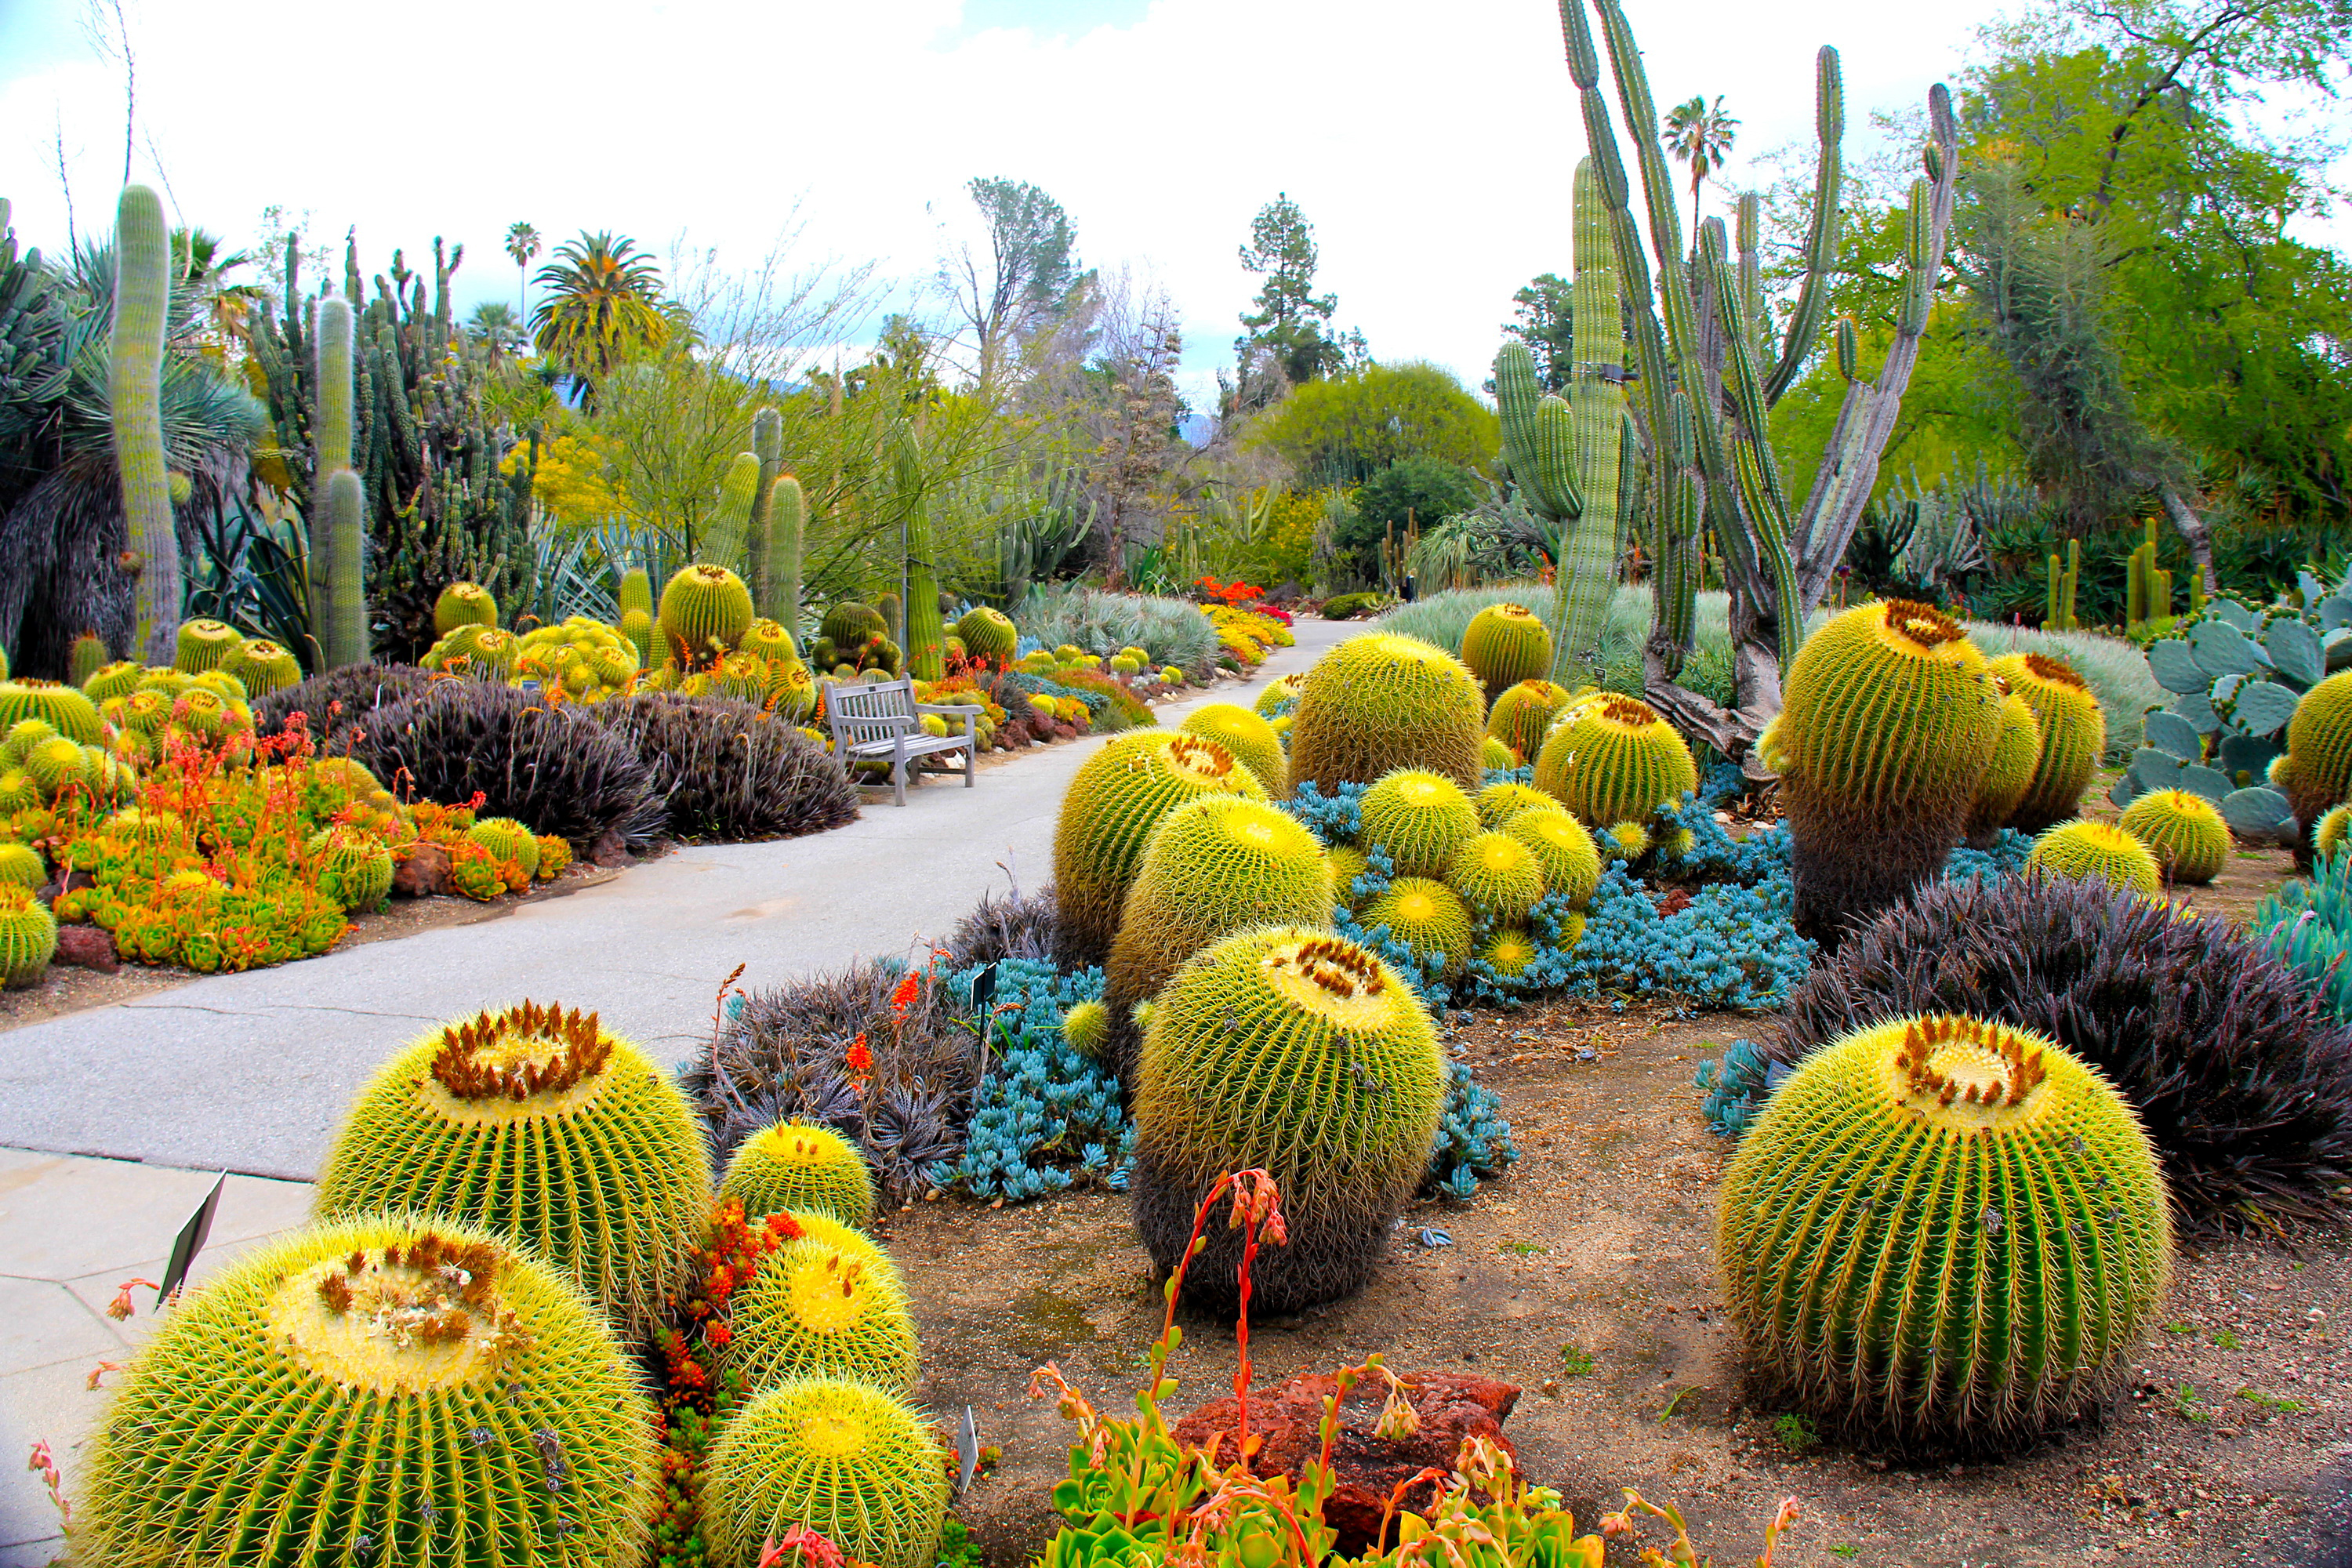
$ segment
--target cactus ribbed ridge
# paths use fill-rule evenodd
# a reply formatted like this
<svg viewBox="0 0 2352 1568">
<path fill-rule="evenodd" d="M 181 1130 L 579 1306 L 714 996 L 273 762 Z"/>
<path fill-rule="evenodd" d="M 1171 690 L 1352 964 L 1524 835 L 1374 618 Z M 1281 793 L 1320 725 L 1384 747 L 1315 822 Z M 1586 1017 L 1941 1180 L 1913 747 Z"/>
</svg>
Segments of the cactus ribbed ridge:
<svg viewBox="0 0 2352 1568">
<path fill-rule="evenodd" d="M 1531 763 L 1541 752 L 1543 741 L 1554 719 L 1573 699 L 1569 689 L 1547 679 L 1529 679 L 1508 687 L 1496 697 L 1487 719 L 1487 734 L 1507 745 L 1524 762 Z"/>
<path fill-rule="evenodd" d="M 1481 829 L 1476 805 L 1449 776 L 1417 768 L 1401 768 L 1382 776 L 1360 796 L 1359 843 L 1364 849 L 1381 848 L 1390 855 L 1395 875 L 1443 877 L 1460 846 Z"/>
<path fill-rule="evenodd" d="M 1224 746 L 1256 776 L 1270 798 L 1279 799 L 1287 797 L 1287 760 L 1278 734 L 1265 719 L 1252 710 L 1234 703 L 1211 703 L 1189 713 L 1179 727 L 1185 732 L 1204 735 Z"/>
<path fill-rule="evenodd" d="M 1221 1173 L 1264 1167 L 1281 1190 L 1289 1241 L 1259 1250 L 1253 1269 L 1253 1309 L 1276 1315 L 1339 1298 L 1361 1287 L 1387 1249 L 1391 1222 L 1425 1173 L 1444 1098 L 1444 1070 L 1432 1022 L 1418 996 L 1382 959 L 1330 933 L 1275 927 L 1234 934 L 1193 958 L 1163 989 L 1149 1017 L 1134 1101 L 1139 1144 L 1132 1186 L 1139 1229 L 1159 1266 L 1170 1268 L 1186 1247 L 1195 1205 Z M 1215 1224 L 1185 1278 L 1186 1300 L 1216 1311 L 1234 1310 L 1241 1232 Z"/>
<path fill-rule="evenodd" d="M 1980 848 L 1989 846 L 1997 831 L 2008 823 L 2030 789 L 2042 755 L 2041 725 L 2025 700 L 2008 690 L 2006 681 L 1997 675 L 1992 677 L 2001 693 L 2000 727 L 1990 758 L 1979 781 L 1963 829 L 1969 843 Z"/>
<path fill-rule="evenodd" d="M 2153 896 L 2162 892 L 2162 870 L 2157 857 L 2133 834 L 2111 823 L 2077 820 L 2054 826 L 2040 836 L 2027 859 L 2027 869 L 2081 880 L 2102 879 L 2121 890 Z"/>
<path fill-rule="evenodd" d="M 1524 922 L 1547 890 L 1540 866 L 1532 847 L 1521 839 L 1503 832 L 1487 831 L 1467 839 L 1454 853 L 1444 879 L 1481 921 L 1508 923 Z"/>
<path fill-rule="evenodd" d="M 1552 638 L 1540 618 L 1523 605 L 1507 603 L 1487 606 L 1473 616 L 1462 637 L 1461 658 L 1492 698 L 1522 682 L 1542 678 L 1552 664 Z"/>
<path fill-rule="evenodd" d="M 917 1341 L 906 1295 L 894 1268 L 873 1262 L 870 1243 L 862 1247 L 842 1247 L 803 1235 L 787 1240 L 761 1258 L 753 1276 L 740 1282 L 730 1306 L 730 1339 L 717 1355 L 720 1367 L 741 1374 L 754 1389 L 769 1388 L 797 1378 L 838 1378 L 903 1394 L 912 1387 L 919 1367 Z"/>
<path fill-rule="evenodd" d="M 130 552 L 135 559 L 133 653 L 151 665 L 170 665 L 179 615 L 181 580 L 171 487 L 161 416 L 161 392 L 170 296 L 170 239 L 162 200 L 151 187 L 127 184 L 119 199 L 116 233 L 116 271 L 108 385 L 113 437 Z"/>
<path fill-rule="evenodd" d="M 1386 927 L 1390 937 L 1408 949 L 1416 960 L 1424 961 L 1433 955 L 1443 956 L 1443 977 L 1450 979 L 1461 973 L 1469 955 L 1474 922 L 1472 910 L 1463 897 L 1444 882 L 1431 878 L 1406 876 L 1395 878 L 1385 890 L 1368 902 L 1357 917 L 1364 928 Z"/>
<path fill-rule="evenodd" d="M 2010 826 L 2031 834 L 2075 816 L 2100 763 L 2105 745 L 2105 711 L 2081 678 L 2063 661 L 2036 653 L 2020 653 L 1994 658 L 1989 668 L 2033 710 L 2041 733 L 2042 752 L 2032 784 L 2010 821 Z"/>
<path fill-rule="evenodd" d="M 2100 1074 L 2042 1036 L 1963 1016 L 1904 1017 L 1855 1033 L 1812 1054 L 1773 1095 L 1733 1156 L 1719 1195 L 1717 1255 L 1730 1313 L 1762 1370 L 1800 1403 L 1843 1426 L 1901 1441 L 1983 1447 L 2011 1444 L 2069 1415 L 2110 1386 L 2164 1293 L 2172 1258 L 2168 1200 L 2151 1144 L 2131 1110 Z"/>
<path fill-rule="evenodd" d="M 2226 865 L 2231 842 L 2227 824 L 2214 805 L 2200 795 L 2179 790 L 2152 791 L 2133 800 L 2123 812 L 2116 826 L 2146 846 L 2168 878 L 2176 882 L 2200 885 L 2210 882 Z"/>
<path fill-rule="evenodd" d="M 612 1331 L 570 1283 L 482 1231 L 431 1218 L 368 1216 L 295 1232 L 241 1256 L 161 1318 L 107 1410 L 77 1497 L 77 1554 L 105 1563 L 286 1564 L 354 1562 L 476 1568 L 525 1563 L 553 1568 L 600 1568 L 641 1558 L 658 1489 L 656 1424 L 631 1363 Z"/>
</svg>

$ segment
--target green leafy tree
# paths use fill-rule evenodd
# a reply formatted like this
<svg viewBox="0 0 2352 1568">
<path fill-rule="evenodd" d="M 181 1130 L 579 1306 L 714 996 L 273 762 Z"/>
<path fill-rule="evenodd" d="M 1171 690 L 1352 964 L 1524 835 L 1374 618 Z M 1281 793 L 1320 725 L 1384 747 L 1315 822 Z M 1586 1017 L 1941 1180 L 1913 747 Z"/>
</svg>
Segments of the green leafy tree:
<svg viewBox="0 0 2352 1568">
<path fill-rule="evenodd" d="M 986 237 L 980 247 L 961 244 L 942 262 L 939 276 L 973 343 L 975 380 L 986 391 L 1001 391 L 1016 352 L 1069 310 L 1073 291 L 1080 282 L 1075 230 L 1061 205 L 1036 184 L 996 176 L 971 179 L 967 188 L 982 223 Z"/>
<path fill-rule="evenodd" d="M 662 280 L 653 258 L 638 251 L 633 240 L 599 231 L 560 245 L 534 279 L 547 291 L 531 317 L 535 348 L 593 386 L 605 378 L 634 349 L 659 349 L 670 338 L 675 323 L 661 308 Z"/>
<path fill-rule="evenodd" d="M 1450 372 L 1425 363 L 1373 364 L 1300 385 L 1278 405 L 1256 416 L 1245 442 L 1283 456 L 1309 484 L 1359 484 L 1405 458 L 1429 457 L 1463 469 L 1484 469 L 1499 449 L 1499 426 L 1496 415 L 1466 392 Z"/>
<path fill-rule="evenodd" d="M 1501 328 L 1506 335 L 1526 343 L 1534 357 L 1539 383 L 1544 391 L 1565 394 L 1573 383 L 1572 301 L 1570 282 L 1551 272 L 1541 273 L 1514 294 L 1515 318 Z"/>
<path fill-rule="evenodd" d="M 1447 519 L 1470 511 L 1489 493 L 1469 468 L 1437 457 L 1424 454 L 1404 458 L 1374 474 L 1354 492 L 1352 510 L 1334 531 L 1335 543 L 1349 553 L 1355 571 L 1368 578 L 1379 575 L 1381 548 L 1391 538 L 1402 540 L 1412 529 L 1433 530 Z"/>
<path fill-rule="evenodd" d="M 1313 292 L 1319 256 L 1312 226 L 1286 192 L 1261 209 L 1253 221 L 1250 243 L 1238 249 L 1244 268 L 1265 279 L 1251 313 L 1240 319 L 1246 334 L 1234 344 L 1247 383 L 1251 360 L 1264 354 L 1292 385 L 1307 384 L 1341 369 L 1349 351 L 1326 330 L 1336 306 L 1336 296 Z"/>
<path fill-rule="evenodd" d="M 1720 94 L 1711 108 L 1701 94 L 1668 110 L 1664 119 L 1666 150 L 1676 159 L 1687 165 L 1693 205 L 1693 233 L 1696 237 L 1700 221 L 1700 192 L 1703 182 L 1726 163 L 1735 142 L 1739 120 L 1726 113 Z"/>
</svg>

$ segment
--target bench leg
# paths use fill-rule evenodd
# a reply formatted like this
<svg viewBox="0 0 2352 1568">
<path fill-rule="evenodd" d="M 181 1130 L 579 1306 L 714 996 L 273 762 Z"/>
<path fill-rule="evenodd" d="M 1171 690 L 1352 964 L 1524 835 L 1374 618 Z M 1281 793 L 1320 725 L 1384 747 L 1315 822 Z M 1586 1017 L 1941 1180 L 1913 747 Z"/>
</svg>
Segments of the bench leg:
<svg viewBox="0 0 2352 1568">
<path fill-rule="evenodd" d="M 895 750 L 892 776 L 896 803 L 902 809 L 906 804 L 906 779 L 908 760 L 902 739 Z"/>
</svg>

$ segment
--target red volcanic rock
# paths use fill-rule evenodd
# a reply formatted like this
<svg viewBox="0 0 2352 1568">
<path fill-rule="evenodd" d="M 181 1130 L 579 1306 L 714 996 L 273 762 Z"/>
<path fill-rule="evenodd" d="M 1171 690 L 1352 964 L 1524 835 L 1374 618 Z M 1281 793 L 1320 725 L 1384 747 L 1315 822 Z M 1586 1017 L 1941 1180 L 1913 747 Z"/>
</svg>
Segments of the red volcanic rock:
<svg viewBox="0 0 2352 1568">
<path fill-rule="evenodd" d="M 1375 1433 L 1387 1398 L 1387 1385 L 1376 1376 L 1360 1382 L 1340 1408 L 1341 1426 L 1332 1452 L 1338 1487 L 1324 1507 L 1324 1521 L 1339 1534 L 1338 1552 L 1354 1558 L 1371 1549 L 1393 1489 L 1427 1468 L 1450 1472 L 1465 1439 L 1482 1436 L 1516 1459 L 1516 1451 L 1500 1428 L 1522 1392 L 1517 1385 L 1458 1373 L 1435 1372 L 1402 1373 L 1401 1380 L 1420 1424 L 1416 1434 L 1391 1440 Z M 1285 1474 L 1297 1480 L 1305 1463 L 1320 1454 L 1323 1408 L 1338 1384 L 1331 1373 L 1307 1373 L 1250 1395 L 1249 1426 L 1262 1444 L 1252 1457 L 1251 1469 L 1261 1478 Z M 1234 1460 L 1238 1402 L 1229 1395 L 1204 1405 L 1174 1427 L 1179 1442 L 1203 1447 L 1217 1434 L 1221 1464 Z M 1440 1485 L 1424 1480 L 1407 1489 L 1399 1507 L 1423 1512 L 1434 1503 Z"/>
<path fill-rule="evenodd" d="M 99 973 L 110 974 L 119 972 L 120 963 L 113 938 L 109 931 L 93 924 L 61 924 L 52 962 L 90 969 Z"/>
<path fill-rule="evenodd" d="M 449 852 L 442 845 L 419 842 L 395 869 L 391 892 L 396 897 L 417 898 L 447 892 L 451 861 Z"/>
</svg>

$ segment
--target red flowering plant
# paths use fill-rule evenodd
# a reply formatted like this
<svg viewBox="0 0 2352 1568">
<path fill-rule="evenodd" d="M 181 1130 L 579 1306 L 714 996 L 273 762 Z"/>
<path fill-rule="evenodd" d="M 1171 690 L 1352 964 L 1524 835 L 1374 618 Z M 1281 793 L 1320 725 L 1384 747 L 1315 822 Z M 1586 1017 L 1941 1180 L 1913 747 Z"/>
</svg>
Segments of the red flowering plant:
<svg viewBox="0 0 2352 1568">
<path fill-rule="evenodd" d="M 1389 1389 L 1379 1428 L 1383 1436 L 1410 1431 L 1415 1416 L 1403 1394 L 1407 1381 L 1387 1371 L 1380 1356 L 1339 1370 L 1320 1423 L 1320 1450 L 1292 1475 L 1260 1475 L 1252 1462 L 1262 1438 L 1250 1430 L 1248 1326 L 1251 1268 L 1259 1245 L 1286 1245 L 1288 1235 L 1271 1173 L 1253 1169 L 1220 1176 L 1199 1204 L 1188 1247 L 1165 1285 L 1167 1309 L 1132 1419 L 1102 1415 L 1050 1363 L 1033 1374 L 1032 1397 L 1056 1396 L 1062 1415 L 1078 1424 L 1067 1476 L 1050 1494 L 1066 1522 L 1042 1553 L 1040 1568 L 1085 1568 L 1100 1562 L 1161 1562 L 1172 1568 L 1203 1568 L 1238 1562 L 1255 1568 L 1322 1568 L 1339 1539 L 1321 1511 L 1339 1486 L 1333 1458 L 1341 1432 L 1340 1408 L 1367 1375 L 1384 1380 Z M 1515 1568 L 1602 1568 L 1607 1539 L 1633 1538 L 1636 1517 L 1658 1518 L 1678 1531 L 1664 1554 L 1643 1546 L 1640 1561 L 1664 1568 L 1696 1568 L 1699 1563 L 1679 1515 L 1627 1491 L 1625 1510 L 1601 1519 L 1602 1534 L 1579 1536 L 1557 1493 L 1520 1482 L 1509 1454 L 1487 1439 L 1465 1441 L 1450 1471 L 1429 1468 L 1391 1489 L 1374 1548 L 1355 1561 L 1360 1568 L 1462 1568 L 1475 1563 Z M 1244 1233 L 1239 1265 L 1235 1428 L 1190 1446 L 1177 1440 L 1162 1408 L 1178 1386 L 1164 1372 L 1181 1339 L 1174 1305 L 1221 1199 L 1228 1205 L 1225 1224 Z M 1779 1535 L 1795 1517 L 1795 1500 L 1784 1500 L 1768 1527 L 1759 1568 L 1769 1568 Z M 1407 1494 L 1435 1482 L 1435 1498 L 1423 1513 L 1403 1508 Z"/>
<path fill-rule="evenodd" d="M 700 1472 L 716 1433 L 752 1392 L 739 1370 L 714 1370 L 715 1354 L 732 1339 L 728 1310 L 733 1292 L 755 1274 L 763 1258 L 803 1232 L 787 1214 L 747 1221 L 740 1199 L 730 1197 L 719 1205 L 697 1256 L 697 1280 L 685 1295 L 670 1301 L 671 1321 L 655 1331 L 655 1347 L 661 1358 L 665 1386 L 659 1413 L 663 1427 L 662 1489 L 654 1522 L 656 1568 L 699 1568 L 705 1560 L 698 1493 Z"/>
</svg>

